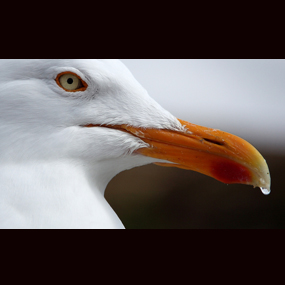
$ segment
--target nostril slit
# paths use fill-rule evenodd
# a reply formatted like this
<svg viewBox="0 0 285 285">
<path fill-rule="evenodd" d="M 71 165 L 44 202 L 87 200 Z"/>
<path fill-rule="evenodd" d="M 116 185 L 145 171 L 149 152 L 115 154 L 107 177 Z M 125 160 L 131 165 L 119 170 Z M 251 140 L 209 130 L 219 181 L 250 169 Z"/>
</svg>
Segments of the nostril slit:
<svg viewBox="0 0 285 285">
<path fill-rule="evenodd" d="M 224 145 L 224 143 L 217 141 L 209 139 L 204 138 L 205 141 L 218 145 Z"/>
</svg>

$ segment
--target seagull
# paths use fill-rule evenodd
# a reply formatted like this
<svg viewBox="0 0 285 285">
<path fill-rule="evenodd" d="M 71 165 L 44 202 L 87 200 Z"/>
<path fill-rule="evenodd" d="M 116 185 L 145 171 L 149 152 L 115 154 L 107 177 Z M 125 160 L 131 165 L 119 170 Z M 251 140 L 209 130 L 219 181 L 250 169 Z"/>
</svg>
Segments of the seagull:
<svg viewBox="0 0 285 285">
<path fill-rule="evenodd" d="M 177 118 L 159 105 L 136 80 L 126 66 L 118 60 L 72 59 L 9 60 L 5 59 L 0 61 L 0 228 L 46 228 L 95 228 L 100 229 L 125 227 L 104 197 L 104 191 L 109 181 L 121 171 L 152 163 L 162 166 L 182 168 L 198 172 L 228 184 L 235 183 L 246 184 L 261 188 L 266 195 L 270 190 L 270 176 L 268 167 L 262 155 L 250 144 L 237 136 L 215 129 L 195 125 Z"/>
</svg>

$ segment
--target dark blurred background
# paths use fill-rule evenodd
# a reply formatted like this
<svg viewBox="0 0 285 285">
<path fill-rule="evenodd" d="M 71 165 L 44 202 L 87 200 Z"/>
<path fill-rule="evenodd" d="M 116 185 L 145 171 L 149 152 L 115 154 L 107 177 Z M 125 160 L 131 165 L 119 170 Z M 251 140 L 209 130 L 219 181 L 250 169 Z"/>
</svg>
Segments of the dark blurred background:
<svg viewBox="0 0 285 285">
<path fill-rule="evenodd" d="M 195 172 L 173 168 L 160 167 L 155 165 L 149 165 L 132 169 L 121 173 L 114 178 L 107 187 L 105 197 L 118 215 L 126 228 L 208 228 L 285 228 L 285 192 L 282 185 L 284 181 L 285 156 L 274 155 L 263 153 L 268 163 L 270 169 L 272 182 L 272 192 L 268 195 L 263 195 L 259 189 L 250 186 L 234 184 L 228 185 L 224 184 L 204 175 Z"/>
<path fill-rule="evenodd" d="M 251 186 L 234 184 L 227 185 L 199 173 L 175 168 L 161 167 L 154 165 L 149 165 L 132 169 L 121 173 L 111 180 L 106 190 L 105 197 L 121 219 L 126 228 L 160 228 L 164 229 L 171 228 L 175 229 L 180 228 L 211 228 L 285 228 L 285 192 L 283 188 L 285 161 L 285 111 L 285 60 L 122 60 L 138 80 L 155 100 L 177 117 L 199 125 L 220 129 L 242 137 L 251 143 L 261 152 L 268 164 L 272 180 L 271 191 L 270 195 L 263 195 L 259 189 Z"/>
</svg>

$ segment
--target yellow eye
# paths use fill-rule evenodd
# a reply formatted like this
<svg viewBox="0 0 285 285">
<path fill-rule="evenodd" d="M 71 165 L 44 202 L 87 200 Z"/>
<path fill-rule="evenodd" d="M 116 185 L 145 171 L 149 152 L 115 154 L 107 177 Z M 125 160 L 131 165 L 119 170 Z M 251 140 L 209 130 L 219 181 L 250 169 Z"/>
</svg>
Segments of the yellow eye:
<svg viewBox="0 0 285 285">
<path fill-rule="evenodd" d="M 70 72 L 64 72 L 57 75 L 56 80 L 57 84 L 66 91 L 72 92 L 83 91 L 88 87 L 87 83 L 80 78 L 77 74 Z"/>
</svg>

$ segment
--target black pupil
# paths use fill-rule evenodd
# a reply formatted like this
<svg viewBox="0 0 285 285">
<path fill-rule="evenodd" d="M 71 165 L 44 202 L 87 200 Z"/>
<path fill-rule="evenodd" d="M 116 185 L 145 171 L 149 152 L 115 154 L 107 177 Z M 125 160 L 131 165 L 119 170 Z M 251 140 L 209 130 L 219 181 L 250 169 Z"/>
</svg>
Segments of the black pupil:
<svg viewBox="0 0 285 285">
<path fill-rule="evenodd" d="M 68 84 L 72 84 L 73 83 L 73 79 L 72 78 L 68 78 L 67 82 Z"/>
</svg>

